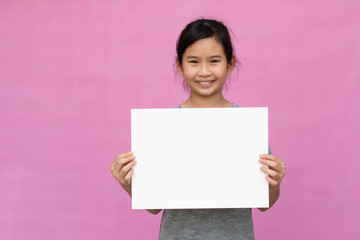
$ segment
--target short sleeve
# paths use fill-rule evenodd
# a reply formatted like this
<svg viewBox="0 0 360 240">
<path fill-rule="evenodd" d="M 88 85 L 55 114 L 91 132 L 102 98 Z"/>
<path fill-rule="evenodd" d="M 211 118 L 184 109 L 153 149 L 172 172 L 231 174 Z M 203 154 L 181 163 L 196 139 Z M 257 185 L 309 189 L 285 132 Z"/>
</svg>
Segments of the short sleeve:
<svg viewBox="0 0 360 240">
<path fill-rule="evenodd" d="M 268 145 L 268 154 L 271 155 L 272 155 L 272 153 L 269 143 Z"/>
</svg>

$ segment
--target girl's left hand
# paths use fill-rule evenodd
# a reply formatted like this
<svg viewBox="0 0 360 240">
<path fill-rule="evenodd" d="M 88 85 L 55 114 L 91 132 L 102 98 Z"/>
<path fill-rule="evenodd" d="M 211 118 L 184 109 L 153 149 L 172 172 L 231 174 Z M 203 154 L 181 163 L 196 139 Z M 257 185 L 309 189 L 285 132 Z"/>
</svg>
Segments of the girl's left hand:
<svg viewBox="0 0 360 240">
<path fill-rule="evenodd" d="M 270 186 L 274 188 L 278 188 L 279 187 L 282 180 L 286 173 L 286 166 L 284 162 L 276 156 L 267 154 L 262 154 L 258 156 L 260 157 L 259 162 L 269 167 L 269 168 L 262 166 L 259 168 L 265 173 L 269 175 L 265 177 L 268 182 L 269 182 Z"/>
</svg>

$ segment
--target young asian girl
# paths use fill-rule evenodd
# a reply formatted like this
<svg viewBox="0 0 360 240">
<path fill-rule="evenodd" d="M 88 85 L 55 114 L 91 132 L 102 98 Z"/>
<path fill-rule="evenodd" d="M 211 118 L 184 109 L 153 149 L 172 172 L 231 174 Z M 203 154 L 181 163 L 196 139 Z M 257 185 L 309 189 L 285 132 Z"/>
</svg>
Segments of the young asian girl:
<svg viewBox="0 0 360 240">
<path fill-rule="evenodd" d="M 223 97 L 223 89 L 228 77 L 233 71 L 237 63 L 228 29 L 222 22 L 211 19 L 198 19 L 188 24 L 179 36 L 176 49 L 177 53 L 176 63 L 177 71 L 184 80 L 184 85 L 190 93 L 189 98 L 183 103 L 176 108 L 239 107 Z M 254 239 L 253 223 L 250 209 L 242 208 L 235 209 L 167 209 L 163 211 L 159 239 Z M 269 184 L 269 203 L 271 208 L 280 196 L 280 184 L 286 172 L 285 162 L 272 154 L 269 148 L 269 154 L 259 154 L 259 168 L 267 174 L 266 179 Z M 131 196 L 131 180 L 136 162 L 134 153 L 130 151 L 116 156 L 110 167 L 112 174 L 120 183 L 126 192 Z M 147 210 L 151 213 L 158 214 L 160 210 Z M 260 163 L 269 167 L 261 167 Z M 259 209 L 263 212 L 268 209 Z"/>
</svg>

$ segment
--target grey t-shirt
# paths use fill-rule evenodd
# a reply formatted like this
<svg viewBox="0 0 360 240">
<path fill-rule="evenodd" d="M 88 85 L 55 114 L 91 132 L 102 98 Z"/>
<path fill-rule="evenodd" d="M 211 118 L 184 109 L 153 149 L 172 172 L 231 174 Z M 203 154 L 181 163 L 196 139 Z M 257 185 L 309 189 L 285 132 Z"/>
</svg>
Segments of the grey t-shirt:
<svg viewBox="0 0 360 240">
<path fill-rule="evenodd" d="M 184 240 L 188 239 L 209 240 L 231 240 L 254 239 L 253 222 L 250 208 L 237 208 L 233 209 L 164 209 L 162 217 L 159 238 L 161 240 Z"/>
<path fill-rule="evenodd" d="M 253 224 L 251 210 L 250 208 L 235 208 L 231 209 L 164 209 L 161 221 L 159 240 L 184 240 L 188 239 L 215 240 L 230 240 L 234 239 L 239 240 L 245 240 L 254 239 Z M 232 107 L 239 107 L 238 105 L 232 104 Z M 181 108 L 181 106 L 179 105 L 174 108 Z M 269 148 L 269 153 L 271 154 L 270 146 Z"/>
</svg>

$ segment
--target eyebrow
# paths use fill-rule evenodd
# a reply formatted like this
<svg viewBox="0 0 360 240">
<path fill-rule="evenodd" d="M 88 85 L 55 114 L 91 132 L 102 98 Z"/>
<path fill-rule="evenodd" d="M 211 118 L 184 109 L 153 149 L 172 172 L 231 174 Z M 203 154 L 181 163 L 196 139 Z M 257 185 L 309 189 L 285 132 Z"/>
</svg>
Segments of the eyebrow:
<svg viewBox="0 0 360 240">
<path fill-rule="evenodd" d="M 200 57 L 190 55 L 186 57 L 186 59 L 191 58 L 199 59 L 198 58 Z M 211 56 L 209 57 L 211 58 L 221 58 L 221 55 L 213 55 Z"/>
</svg>

